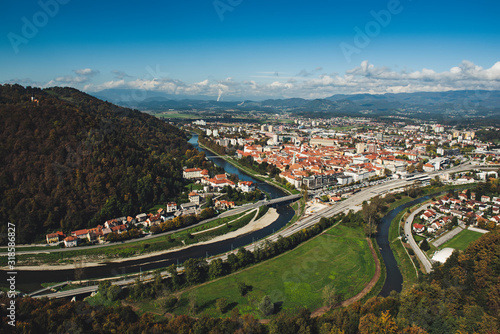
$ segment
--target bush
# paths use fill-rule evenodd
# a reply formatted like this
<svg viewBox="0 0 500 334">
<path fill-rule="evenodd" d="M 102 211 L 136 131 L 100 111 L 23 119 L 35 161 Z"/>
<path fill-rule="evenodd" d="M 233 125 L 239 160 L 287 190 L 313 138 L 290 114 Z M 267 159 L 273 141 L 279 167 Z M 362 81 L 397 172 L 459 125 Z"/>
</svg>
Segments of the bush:
<svg viewBox="0 0 500 334">
<path fill-rule="evenodd" d="M 415 254 L 412 248 L 407 248 L 407 250 L 410 256 L 413 256 Z"/>
</svg>

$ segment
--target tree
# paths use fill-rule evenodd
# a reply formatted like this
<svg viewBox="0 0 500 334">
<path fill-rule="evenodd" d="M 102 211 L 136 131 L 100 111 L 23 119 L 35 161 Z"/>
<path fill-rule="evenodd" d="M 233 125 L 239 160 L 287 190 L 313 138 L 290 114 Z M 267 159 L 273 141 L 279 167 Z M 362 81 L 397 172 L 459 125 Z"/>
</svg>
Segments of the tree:
<svg viewBox="0 0 500 334">
<path fill-rule="evenodd" d="M 209 267 L 208 275 L 210 279 L 214 279 L 223 275 L 224 273 L 224 268 L 223 261 L 220 259 L 215 259 L 211 261 Z"/>
<path fill-rule="evenodd" d="M 365 235 L 371 238 L 373 235 L 377 233 L 377 225 L 373 222 L 371 221 L 365 225 L 364 229 Z"/>
<path fill-rule="evenodd" d="M 259 304 L 258 306 L 259 310 L 263 315 L 267 316 L 271 315 L 274 311 L 274 305 L 268 295 L 265 295 L 262 300 Z"/>
<path fill-rule="evenodd" d="M 106 294 L 106 298 L 111 301 L 113 301 L 117 300 L 119 295 L 121 291 L 121 289 L 119 286 L 115 285 L 111 285 L 107 290 Z"/>
<path fill-rule="evenodd" d="M 195 284 L 204 282 L 206 278 L 207 268 L 207 262 L 203 259 L 195 259 L 191 258 L 184 262 L 184 268 L 187 282 L 191 284 Z"/>
<path fill-rule="evenodd" d="M 415 165 L 411 164 L 409 164 L 406 169 L 407 169 L 407 172 L 411 174 L 412 173 L 414 173 L 416 168 Z"/>
<path fill-rule="evenodd" d="M 168 312 L 174 309 L 176 304 L 177 304 L 178 300 L 175 296 L 171 295 L 170 295 L 163 301 L 162 306 L 165 311 Z"/>
<path fill-rule="evenodd" d="M 216 306 L 217 310 L 221 313 L 225 313 L 228 303 L 228 302 L 227 298 L 218 298 L 216 301 Z"/>
<path fill-rule="evenodd" d="M 206 201 L 207 207 L 211 207 L 214 206 L 213 200 L 213 196 L 210 195 L 206 197 Z"/>
<path fill-rule="evenodd" d="M 339 303 L 340 299 L 338 294 L 336 292 L 336 288 L 332 285 L 328 285 L 323 288 L 322 293 L 322 297 L 324 305 L 328 307 L 332 307 Z"/>
<path fill-rule="evenodd" d="M 177 272 L 177 268 L 175 264 L 173 264 L 168 267 L 167 266 L 167 271 L 170 275 L 172 284 L 174 288 L 174 289 L 180 286 L 181 284 L 181 279 L 178 274 Z"/>
<path fill-rule="evenodd" d="M 421 243 L 420 248 L 424 251 L 426 251 L 430 250 L 430 245 L 428 243 L 427 239 L 424 239 Z"/>
<path fill-rule="evenodd" d="M 252 263 L 253 263 L 254 257 L 253 259 L 253 254 L 252 252 L 247 250 L 243 247 L 240 247 L 237 254 L 238 262 L 238 264 L 240 268 Z"/>
<path fill-rule="evenodd" d="M 373 313 L 369 313 L 361 318 L 359 324 L 359 332 L 363 334 L 376 334 L 378 333 L 383 334 L 387 334 L 398 333 L 399 329 L 396 323 L 388 311 L 383 311 L 380 317 L 376 317 Z"/>
<path fill-rule="evenodd" d="M 246 294 L 247 290 L 247 285 L 243 282 L 238 282 L 237 284 L 237 288 L 241 296 L 244 296 Z"/>
</svg>

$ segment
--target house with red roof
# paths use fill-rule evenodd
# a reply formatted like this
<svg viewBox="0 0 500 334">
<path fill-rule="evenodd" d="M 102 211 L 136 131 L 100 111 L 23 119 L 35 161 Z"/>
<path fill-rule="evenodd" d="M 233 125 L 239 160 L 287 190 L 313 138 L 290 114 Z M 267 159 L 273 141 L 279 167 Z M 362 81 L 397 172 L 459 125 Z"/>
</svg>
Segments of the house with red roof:
<svg viewBox="0 0 500 334">
<path fill-rule="evenodd" d="M 188 195 L 188 197 L 189 201 L 198 205 L 200 204 L 200 195 L 198 193 L 194 192 L 190 192 Z"/>
<path fill-rule="evenodd" d="M 64 239 L 66 236 L 63 232 L 59 231 L 56 231 L 58 232 L 48 234 L 46 235 L 46 239 L 48 244 L 57 243 Z"/>
<path fill-rule="evenodd" d="M 423 165 L 423 170 L 426 172 L 431 172 L 436 170 L 434 165 L 430 164 L 431 163 L 427 163 Z"/>
<path fill-rule="evenodd" d="M 241 181 L 238 183 L 238 187 L 242 190 L 240 191 L 246 192 L 250 192 L 255 191 L 255 184 L 251 181 Z"/>
<path fill-rule="evenodd" d="M 481 197 L 481 202 L 482 202 L 486 203 L 491 201 L 491 197 L 489 196 L 484 195 L 482 196 Z"/>
<path fill-rule="evenodd" d="M 436 216 L 436 213 L 432 210 L 428 209 L 430 210 L 426 210 L 420 217 L 421 218 L 419 219 L 426 220 L 426 221 Z"/>
<path fill-rule="evenodd" d="M 188 169 L 184 169 L 183 172 L 183 178 L 188 179 L 196 179 L 201 178 L 204 176 L 208 176 L 208 172 L 207 170 L 203 170 L 199 168 L 190 168 Z"/>
<path fill-rule="evenodd" d="M 87 239 L 88 229 L 82 229 L 80 230 L 72 231 L 71 234 L 71 236 L 73 236 L 83 240 L 83 239 Z"/>
<path fill-rule="evenodd" d="M 220 200 L 216 200 L 214 204 L 215 204 L 215 208 L 218 209 L 224 210 L 232 208 L 236 205 L 235 204 L 233 201 Z"/>
<path fill-rule="evenodd" d="M 174 202 L 169 202 L 171 203 L 167 203 L 166 212 L 169 213 L 175 212 L 177 209 L 177 204 Z"/>
<path fill-rule="evenodd" d="M 63 240 L 65 247 L 69 248 L 70 247 L 76 247 L 78 243 L 79 238 L 72 236 L 68 236 Z"/>
<path fill-rule="evenodd" d="M 419 233 L 421 233 L 425 231 L 425 227 L 424 225 L 415 223 L 414 225 L 413 223 L 413 228 L 414 232 Z"/>
</svg>

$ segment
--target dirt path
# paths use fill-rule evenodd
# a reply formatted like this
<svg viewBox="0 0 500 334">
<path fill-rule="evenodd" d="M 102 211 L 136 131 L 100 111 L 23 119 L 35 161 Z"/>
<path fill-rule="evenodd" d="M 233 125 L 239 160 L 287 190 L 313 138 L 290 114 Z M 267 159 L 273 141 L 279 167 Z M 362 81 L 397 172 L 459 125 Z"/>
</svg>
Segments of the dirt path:
<svg viewBox="0 0 500 334">
<path fill-rule="evenodd" d="M 377 254 L 374 249 L 371 240 L 367 238 L 368 243 L 374 260 L 376 265 L 376 271 L 374 276 L 361 292 L 350 298 L 333 307 L 334 308 L 339 307 L 345 307 L 350 305 L 366 296 L 376 284 L 379 279 L 381 275 L 381 266 Z M 321 316 L 330 310 L 332 307 L 321 307 L 313 312 L 310 317 L 317 317 Z"/>
</svg>

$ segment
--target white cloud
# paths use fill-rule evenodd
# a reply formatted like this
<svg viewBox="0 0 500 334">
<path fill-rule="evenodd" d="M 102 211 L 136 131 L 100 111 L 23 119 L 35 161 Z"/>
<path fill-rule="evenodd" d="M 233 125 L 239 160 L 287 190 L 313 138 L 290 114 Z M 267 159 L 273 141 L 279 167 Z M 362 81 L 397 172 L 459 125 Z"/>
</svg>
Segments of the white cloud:
<svg viewBox="0 0 500 334">
<path fill-rule="evenodd" d="M 76 84 L 83 83 L 88 81 L 88 77 L 84 76 L 62 76 L 54 79 L 55 82 L 63 83 L 68 84 Z"/>
<path fill-rule="evenodd" d="M 78 75 L 87 76 L 92 76 L 98 74 L 99 72 L 98 70 L 94 70 L 89 68 L 86 68 L 82 69 L 78 69 L 73 71 Z"/>
<path fill-rule="evenodd" d="M 220 80 L 207 79 L 192 83 L 165 77 L 151 79 L 151 75 L 145 78 L 134 78 L 121 71 L 112 71 L 116 78 L 102 83 L 91 83 L 90 78 L 96 71 L 89 69 L 75 70 L 76 76 L 60 76 L 41 86 L 68 85 L 91 92 L 114 88 L 157 91 L 170 94 L 187 95 L 227 96 L 244 98 L 248 97 L 279 98 L 299 97 L 311 99 L 322 98 L 341 93 L 345 94 L 362 93 L 390 93 L 476 89 L 490 89 L 500 90 L 500 61 L 489 68 L 484 68 L 469 61 L 464 61 L 459 65 L 451 67 L 448 71 L 438 72 L 429 68 L 423 68 L 419 70 L 401 70 L 395 71 L 387 67 L 378 67 L 368 61 L 362 61 L 360 65 L 347 71 L 343 74 L 318 74 L 323 69 L 317 68 L 311 71 L 302 70 L 295 76 L 283 76 L 281 72 L 277 77 L 274 72 L 267 72 L 260 76 L 252 76 L 250 80 L 238 81 L 231 77 Z M 26 83 L 30 79 L 22 79 Z"/>
</svg>

